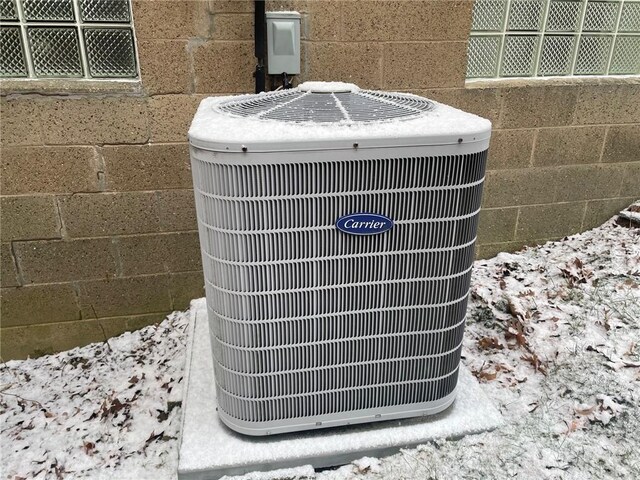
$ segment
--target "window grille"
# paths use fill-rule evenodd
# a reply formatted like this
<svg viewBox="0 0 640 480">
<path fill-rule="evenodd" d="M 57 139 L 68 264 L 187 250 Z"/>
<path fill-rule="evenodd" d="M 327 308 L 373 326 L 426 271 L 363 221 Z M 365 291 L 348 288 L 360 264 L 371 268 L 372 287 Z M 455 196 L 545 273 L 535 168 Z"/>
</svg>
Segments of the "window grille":
<svg viewBox="0 0 640 480">
<path fill-rule="evenodd" d="M 79 79 L 138 78 L 138 70 L 130 4 L 130 0 L 0 0 L 0 78 L 64 78 Z"/>
<path fill-rule="evenodd" d="M 476 0 L 474 4 L 472 27 L 468 48 L 467 78 L 539 77 L 587 75 L 640 75 L 640 0 Z"/>
</svg>

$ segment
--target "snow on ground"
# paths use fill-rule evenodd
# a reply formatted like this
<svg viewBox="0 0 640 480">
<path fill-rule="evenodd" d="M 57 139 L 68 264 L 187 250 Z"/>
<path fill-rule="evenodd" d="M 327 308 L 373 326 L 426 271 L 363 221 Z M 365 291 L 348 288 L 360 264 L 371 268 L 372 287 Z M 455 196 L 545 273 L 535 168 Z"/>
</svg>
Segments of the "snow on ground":
<svg viewBox="0 0 640 480">
<path fill-rule="evenodd" d="M 640 478 L 640 241 L 640 225 L 629 214 L 625 220 L 611 220 L 599 228 L 560 241 L 475 263 L 463 359 L 504 415 L 507 424 L 498 430 L 453 441 L 438 441 L 382 459 L 364 458 L 347 466 L 315 473 L 308 466 L 289 472 L 247 475 L 245 479 L 312 478 L 319 480 L 501 478 L 538 479 Z M 176 475 L 182 381 L 188 314 L 178 312 L 156 325 L 97 344 L 35 359 L 0 364 L 0 432 L 2 477 L 12 480 L 62 478 L 173 479 Z M 626 213 L 637 213 L 637 206 Z"/>
</svg>

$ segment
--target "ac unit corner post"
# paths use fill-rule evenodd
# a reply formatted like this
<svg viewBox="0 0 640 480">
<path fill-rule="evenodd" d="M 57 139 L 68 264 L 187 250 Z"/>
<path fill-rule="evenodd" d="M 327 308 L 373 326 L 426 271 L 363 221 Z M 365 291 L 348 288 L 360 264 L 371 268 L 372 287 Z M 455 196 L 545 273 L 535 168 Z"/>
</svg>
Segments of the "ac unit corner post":
<svg viewBox="0 0 640 480">
<path fill-rule="evenodd" d="M 454 400 L 490 130 L 489 121 L 412 95 L 361 90 L 351 84 L 312 84 L 272 94 L 206 99 L 200 107 L 190 131 L 192 165 L 217 389 L 218 413 L 222 421 L 241 434 L 263 435 L 433 414 L 445 410 Z M 353 214 L 363 215 L 356 235 L 336 227 L 337 220 Z"/>
</svg>

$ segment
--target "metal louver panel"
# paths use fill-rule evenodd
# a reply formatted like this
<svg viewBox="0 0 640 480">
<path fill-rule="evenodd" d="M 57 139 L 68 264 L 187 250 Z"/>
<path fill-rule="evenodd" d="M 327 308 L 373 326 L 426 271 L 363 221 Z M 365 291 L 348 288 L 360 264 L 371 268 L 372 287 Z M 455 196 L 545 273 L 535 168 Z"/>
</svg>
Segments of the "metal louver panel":
<svg viewBox="0 0 640 480">
<path fill-rule="evenodd" d="M 191 156 L 220 411 L 229 418 L 250 424 L 297 423 L 311 417 L 318 424 L 337 415 L 347 419 L 361 411 L 390 408 L 406 409 L 439 401 L 455 391 L 487 153 L 483 152 L 469 154 L 347 160 L 332 160 L 329 153 L 324 160 L 293 163 L 263 164 L 232 164 L 216 162 L 216 156 Z M 384 234 L 368 236 L 345 235 L 334 227 L 337 218 L 355 212 L 374 212 L 394 219 L 394 228 Z M 234 114 L 258 115 L 266 110 L 259 96 L 250 102 L 233 105 Z M 334 121 L 332 106 L 341 93 L 318 95 L 316 108 L 326 105 L 326 121 Z M 300 92 L 283 92 L 280 97 L 285 101 L 300 100 Z M 370 104 L 360 110 L 365 122 Z M 357 118 L 357 107 L 352 105 L 349 113 Z M 365 100 L 376 101 L 373 94 Z"/>
</svg>

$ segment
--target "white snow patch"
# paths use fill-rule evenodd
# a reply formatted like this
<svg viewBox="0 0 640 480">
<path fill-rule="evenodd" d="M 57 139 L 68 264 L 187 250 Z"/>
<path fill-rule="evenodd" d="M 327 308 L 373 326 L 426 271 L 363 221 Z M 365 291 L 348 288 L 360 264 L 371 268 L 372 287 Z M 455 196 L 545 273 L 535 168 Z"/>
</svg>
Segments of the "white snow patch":
<svg viewBox="0 0 640 480">
<path fill-rule="evenodd" d="M 307 81 L 301 84 L 296 87 L 301 91 L 305 92 L 326 93 L 351 92 L 355 92 L 361 90 L 358 86 L 352 83 L 338 82 Z"/>
</svg>

